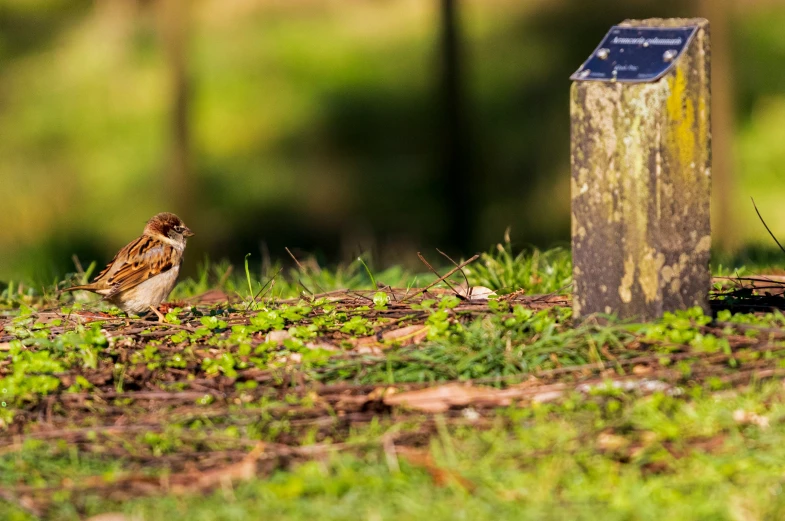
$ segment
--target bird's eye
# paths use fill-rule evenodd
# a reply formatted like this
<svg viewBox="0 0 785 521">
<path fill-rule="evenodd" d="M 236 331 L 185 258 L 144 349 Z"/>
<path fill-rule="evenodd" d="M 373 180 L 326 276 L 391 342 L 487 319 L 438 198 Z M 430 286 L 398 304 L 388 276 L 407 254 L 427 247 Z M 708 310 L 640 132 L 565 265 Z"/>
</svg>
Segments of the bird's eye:
<svg viewBox="0 0 785 521">
<path fill-rule="evenodd" d="M 182 232 L 184 228 L 183 227 L 183 226 L 178 225 L 174 227 L 175 231 L 180 232 Z"/>
</svg>

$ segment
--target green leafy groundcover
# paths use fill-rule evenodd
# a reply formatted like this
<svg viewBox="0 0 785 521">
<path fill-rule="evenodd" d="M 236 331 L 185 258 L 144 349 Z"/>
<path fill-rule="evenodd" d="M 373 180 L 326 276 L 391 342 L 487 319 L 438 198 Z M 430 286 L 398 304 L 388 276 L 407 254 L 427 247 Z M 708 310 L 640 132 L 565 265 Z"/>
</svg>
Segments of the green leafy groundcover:
<svg viewBox="0 0 785 521">
<path fill-rule="evenodd" d="M 58 293 L 66 280 L 41 292 L 15 282 L 6 286 L 0 300 L 0 519 L 82 519 L 99 513 L 124 512 L 127 519 L 602 519 L 781 519 L 784 513 L 785 428 L 781 377 L 785 372 L 785 316 L 776 310 L 744 315 L 727 308 L 710 317 L 693 308 L 647 324 L 626 323 L 607 316 L 574 324 L 569 307 L 569 254 L 559 250 L 514 255 L 507 243 L 421 294 L 418 290 L 437 280 L 437 274 L 413 275 L 396 268 L 374 274 L 367 259 L 330 271 L 308 262 L 283 276 L 279 268 L 235 278 L 226 264 L 204 266 L 200 277 L 180 283 L 163 325 L 124 317 L 104 304 Z M 389 400 L 447 382 L 469 382 L 476 393 L 433 409 Z M 739 294 L 718 278 L 714 299 L 731 308 Z M 469 287 L 494 291 L 487 301 L 463 298 Z M 744 305 L 758 292 L 746 287 Z M 498 399 L 501 391 L 516 393 L 514 399 Z"/>
</svg>

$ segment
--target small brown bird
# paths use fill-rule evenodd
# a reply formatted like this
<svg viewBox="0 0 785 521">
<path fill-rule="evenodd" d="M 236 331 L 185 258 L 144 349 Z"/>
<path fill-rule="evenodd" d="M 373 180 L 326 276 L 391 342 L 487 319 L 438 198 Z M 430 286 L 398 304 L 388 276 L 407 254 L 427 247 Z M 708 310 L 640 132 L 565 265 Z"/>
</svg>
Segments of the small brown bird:
<svg viewBox="0 0 785 521">
<path fill-rule="evenodd" d="M 168 297 L 176 282 L 182 260 L 187 238 L 195 235 L 175 214 L 164 212 L 156 215 L 147 222 L 142 235 L 121 249 L 103 271 L 97 275 L 92 283 L 69 288 L 64 291 L 86 290 L 99 294 L 128 314 L 141 314 L 151 310 L 163 321 L 163 317 L 157 309 L 158 305 Z"/>
</svg>

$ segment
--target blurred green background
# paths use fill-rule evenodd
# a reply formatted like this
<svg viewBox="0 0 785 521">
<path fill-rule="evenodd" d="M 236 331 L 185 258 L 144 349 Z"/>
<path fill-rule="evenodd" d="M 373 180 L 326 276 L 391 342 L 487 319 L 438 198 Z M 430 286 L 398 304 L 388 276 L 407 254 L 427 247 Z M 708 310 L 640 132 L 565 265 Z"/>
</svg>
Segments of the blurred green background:
<svg viewBox="0 0 785 521">
<path fill-rule="evenodd" d="M 748 245 L 771 244 L 749 201 L 752 195 L 774 232 L 785 235 L 785 44 L 785 4 L 777 1 L 663 0 L 101 0 L 1 0 L 0 13 L 0 278 L 48 281 L 73 269 L 72 254 L 102 263 L 140 232 L 148 217 L 162 210 L 178 212 L 198 235 L 189 244 L 185 271 L 191 273 L 205 256 L 241 263 L 245 254 L 285 258 L 284 246 L 316 254 L 326 262 L 346 261 L 364 250 L 372 253 L 378 267 L 392 263 L 417 264 L 415 252 L 441 247 L 465 257 L 500 240 L 509 225 L 514 242 L 545 247 L 569 241 L 569 77 L 612 25 L 626 18 L 661 16 L 706 16 L 713 25 L 714 237 L 717 251 L 734 252 Z"/>
</svg>

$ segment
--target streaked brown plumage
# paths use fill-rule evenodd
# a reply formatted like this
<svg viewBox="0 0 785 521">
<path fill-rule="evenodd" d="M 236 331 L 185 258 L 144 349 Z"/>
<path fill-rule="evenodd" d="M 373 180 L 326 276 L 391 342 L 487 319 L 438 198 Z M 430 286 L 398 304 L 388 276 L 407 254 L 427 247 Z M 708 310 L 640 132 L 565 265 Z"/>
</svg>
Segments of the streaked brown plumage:
<svg viewBox="0 0 785 521">
<path fill-rule="evenodd" d="M 92 283 L 69 288 L 64 291 L 84 290 L 97 293 L 129 314 L 140 314 L 152 310 L 158 314 L 155 308 L 168 297 L 176 282 L 187 238 L 194 234 L 175 214 L 164 212 L 156 215 L 147 222 L 142 235 L 121 249 L 105 269 L 98 274 Z"/>
</svg>

